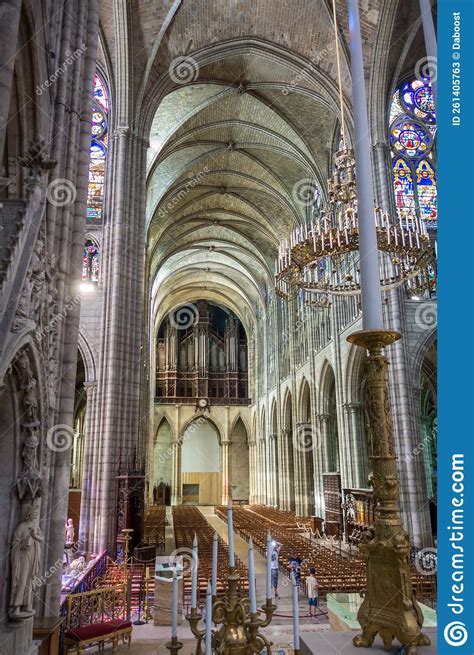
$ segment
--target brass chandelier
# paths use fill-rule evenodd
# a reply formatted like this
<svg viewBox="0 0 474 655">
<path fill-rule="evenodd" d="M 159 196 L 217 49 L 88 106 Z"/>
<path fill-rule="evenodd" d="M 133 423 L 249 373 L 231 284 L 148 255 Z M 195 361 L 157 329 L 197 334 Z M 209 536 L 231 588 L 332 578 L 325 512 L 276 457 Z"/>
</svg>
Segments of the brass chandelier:
<svg viewBox="0 0 474 655">
<path fill-rule="evenodd" d="M 308 225 L 294 228 L 289 238 L 281 241 L 275 267 L 275 290 L 278 295 L 287 300 L 301 291 L 309 292 L 312 296 L 308 303 L 326 307 L 330 301 L 330 296 L 355 295 L 360 293 L 360 283 L 358 263 L 359 239 L 355 163 L 353 150 L 347 147 L 343 141 L 341 149 L 335 154 L 335 171 L 328 181 L 328 204 Z M 376 229 L 378 250 L 386 255 L 380 262 L 382 292 L 406 283 L 410 295 L 420 295 L 429 285 L 429 267 L 434 267 L 435 259 L 426 227 L 423 222 L 415 216 L 395 220 L 386 212 L 374 206 L 374 220 Z"/>
<path fill-rule="evenodd" d="M 325 208 L 307 224 L 294 228 L 289 238 L 280 242 L 278 256 L 275 262 L 275 292 L 284 299 L 289 300 L 304 291 L 304 303 L 322 308 L 329 306 L 331 296 L 360 295 L 360 271 L 358 265 L 359 239 L 359 228 L 357 207 L 356 171 L 354 151 L 346 145 L 344 107 L 339 49 L 339 37 L 337 25 L 336 1 L 332 0 L 341 128 L 340 148 L 335 155 L 335 168 L 333 174 L 328 180 L 328 201 Z M 406 283 L 407 294 L 417 298 L 428 288 L 435 273 L 436 259 L 425 224 L 415 215 L 395 219 L 377 207 L 373 207 L 378 250 L 386 256 L 380 257 L 381 291 L 387 291 Z"/>
</svg>

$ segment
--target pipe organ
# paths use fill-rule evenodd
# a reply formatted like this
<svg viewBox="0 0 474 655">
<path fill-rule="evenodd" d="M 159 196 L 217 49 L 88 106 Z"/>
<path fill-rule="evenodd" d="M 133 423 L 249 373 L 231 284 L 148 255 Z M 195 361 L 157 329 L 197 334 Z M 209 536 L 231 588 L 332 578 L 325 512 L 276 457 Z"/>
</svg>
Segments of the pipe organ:
<svg viewBox="0 0 474 655">
<path fill-rule="evenodd" d="M 196 311 L 192 325 L 182 326 L 170 315 L 163 320 L 158 333 L 156 356 L 156 400 L 161 403 L 192 402 L 200 398 L 212 399 L 213 404 L 250 404 L 248 397 L 248 359 L 246 334 L 240 320 L 231 312 L 206 301 L 199 301 L 195 306 Z"/>
</svg>

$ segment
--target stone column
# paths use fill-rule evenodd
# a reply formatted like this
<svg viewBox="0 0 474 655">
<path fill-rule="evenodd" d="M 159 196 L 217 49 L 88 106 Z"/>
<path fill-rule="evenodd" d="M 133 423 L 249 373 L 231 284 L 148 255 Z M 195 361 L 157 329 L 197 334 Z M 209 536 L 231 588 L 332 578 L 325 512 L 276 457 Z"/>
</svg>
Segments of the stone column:
<svg viewBox="0 0 474 655">
<path fill-rule="evenodd" d="M 281 459 L 279 489 L 280 487 L 280 508 L 286 511 L 291 509 L 293 495 L 291 491 L 291 488 L 294 482 L 291 478 L 291 474 L 293 469 L 293 464 L 290 460 L 289 442 L 292 437 L 292 431 L 288 429 L 281 429 L 281 447 L 282 455 Z"/>
<path fill-rule="evenodd" d="M 8 0 L 3 2 L 0 11 L 0 124 L 0 165 L 3 161 L 3 157 L 5 141 L 10 104 L 13 73 L 16 56 L 22 0 Z M 0 168 L 0 178 L 3 172 Z"/>
<path fill-rule="evenodd" d="M 257 492 L 256 469 L 256 443 L 253 441 L 249 443 L 249 469 L 250 485 L 249 500 L 250 504 L 255 504 L 257 501 Z"/>
<path fill-rule="evenodd" d="M 77 272 L 82 261 L 86 210 L 90 142 L 90 98 L 95 68 L 99 22 L 98 3 L 94 0 L 68 2 L 67 10 L 57 16 L 61 40 L 57 61 L 64 61 L 70 52 L 83 47 L 84 55 L 75 60 L 58 82 L 50 124 L 56 126 L 51 152 L 52 158 L 58 162 L 54 174 L 57 179 L 66 178 L 75 186 L 77 193 L 75 202 L 61 207 L 46 206 L 46 224 L 53 228 L 54 236 L 51 240 L 48 233 L 48 251 L 56 255 L 56 268 L 55 283 L 57 291 L 55 302 L 56 315 L 65 317 L 58 325 L 54 345 L 57 349 L 50 363 L 50 416 L 52 425 L 72 425 L 73 419 L 80 309 L 79 303 L 72 303 L 72 299 L 77 298 Z M 43 550 L 43 571 L 52 570 L 57 572 L 45 587 L 42 599 L 40 616 L 56 615 L 61 601 L 61 577 L 56 564 L 62 557 L 64 549 L 64 524 L 66 519 L 70 470 L 70 451 L 56 452 L 44 500 L 49 517 L 45 540 L 49 547 Z"/>
<path fill-rule="evenodd" d="M 230 445 L 231 445 L 229 440 L 222 440 L 222 445 L 222 504 L 227 505 L 230 495 L 230 479 L 229 475 L 230 471 Z"/>
<path fill-rule="evenodd" d="M 86 394 L 86 412 L 84 426 L 84 450 L 81 497 L 80 518 L 78 531 L 79 551 L 82 555 L 88 553 L 93 545 L 90 541 L 90 524 L 92 513 L 92 503 L 95 497 L 95 491 L 97 487 L 97 463 L 98 459 L 96 451 L 97 445 L 92 438 L 96 418 L 97 402 L 97 381 L 84 383 Z"/>
<path fill-rule="evenodd" d="M 321 473 L 329 472 L 329 459 L 328 450 L 329 434 L 330 422 L 331 416 L 325 412 L 321 414 L 317 415 L 319 426 L 321 442 L 321 459 L 322 469 Z"/>
<path fill-rule="evenodd" d="M 172 472 L 171 495 L 171 506 L 182 505 L 182 495 L 181 472 L 181 440 L 173 440 L 172 449 Z"/>
<path fill-rule="evenodd" d="M 348 442 L 350 450 L 350 459 L 351 463 L 350 478 L 347 486 L 357 488 L 366 488 L 368 476 L 368 458 L 369 456 L 367 440 L 364 428 L 364 407 L 359 403 L 345 403 L 344 408 L 346 416 L 346 423 L 348 427 Z"/>
<path fill-rule="evenodd" d="M 324 517 L 324 507 L 323 484 L 323 479 L 322 475 L 324 471 L 323 459 L 324 449 L 325 448 L 324 439 L 323 422 L 321 416 L 318 414 L 314 414 L 313 420 L 315 425 L 314 434 L 316 442 L 315 448 L 313 450 L 313 459 L 314 479 L 313 483 L 314 489 L 314 504 L 315 502 L 314 512 L 316 516 Z"/>
<path fill-rule="evenodd" d="M 272 491 L 271 496 L 269 500 L 270 504 L 274 507 L 278 507 L 278 476 L 279 472 L 278 467 L 278 449 L 277 434 L 272 432 L 269 437 L 270 451 L 271 455 L 270 460 L 270 472 L 272 483 Z"/>
<path fill-rule="evenodd" d="M 266 441 L 264 437 L 259 437 L 259 446 L 260 458 L 258 470 L 259 474 L 260 489 L 259 498 L 259 504 L 267 504 L 267 469 L 266 446 Z"/>
</svg>

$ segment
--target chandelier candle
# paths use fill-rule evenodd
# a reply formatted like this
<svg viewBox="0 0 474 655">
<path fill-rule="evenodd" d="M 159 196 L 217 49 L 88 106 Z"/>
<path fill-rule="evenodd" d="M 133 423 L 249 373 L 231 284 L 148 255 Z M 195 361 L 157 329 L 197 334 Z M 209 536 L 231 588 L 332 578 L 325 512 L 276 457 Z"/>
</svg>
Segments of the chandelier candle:
<svg viewBox="0 0 474 655">
<path fill-rule="evenodd" d="M 253 615 L 257 613 L 256 598 L 255 574 L 254 555 L 254 550 L 252 538 L 250 537 L 249 543 L 248 556 L 249 586 L 250 613 Z"/>
<path fill-rule="evenodd" d="M 379 270 L 379 256 L 376 232 L 374 222 L 374 193 L 372 175 L 368 120 L 359 13 L 358 0 L 348 0 L 353 108 L 356 140 L 355 145 L 356 175 L 358 206 L 359 239 L 362 311 L 363 329 L 383 329 L 382 301 L 381 296 Z"/>
<path fill-rule="evenodd" d="M 295 653 L 299 653 L 300 647 L 299 622 L 299 614 L 298 591 L 298 586 L 296 582 L 296 578 L 293 572 L 291 576 L 292 582 L 292 597 L 293 619 L 293 629 L 294 649 Z"/>
<path fill-rule="evenodd" d="M 212 655 L 212 589 L 210 581 L 208 584 L 206 596 L 206 606 L 205 629 L 205 655 Z"/>
<path fill-rule="evenodd" d="M 228 504 L 227 514 L 228 524 L 228 535 L 229 557 L 229 566 L 233 568 L 235 567 L 234 537 L 233 524 L 233 504 L 231 499 L 229 499 Z"/>
<path fill-rule="evenodd" d="M 177 631 L 178 609 L 178 579 L 176 570 L 173 571 L 172 590 L 172 640 L 177 638 Z"/>
<path fill-rule="evenodd" d="M 271 568 L 272 546 L 272 537 L 269 531 L 267 535 L 266 552 L 266 600 L 271 599 Z"/>
<path fill-rule="evenodd" d="M 218 551 L 218 536 L 217 532 L 214 532 L 213 542 L 212 559 L 212 595 L 215 597 L 217 594 L 217 573 Z"/>
<path fill-rule="evenodd" d="M 198 542 L 196 534 L 194 536 L 192 550 L 192 571 L 191 569 L 192 577 L 191 602 L 191 608 L 197 608 L 197 593 L 198 571 Z"/>
</svg>

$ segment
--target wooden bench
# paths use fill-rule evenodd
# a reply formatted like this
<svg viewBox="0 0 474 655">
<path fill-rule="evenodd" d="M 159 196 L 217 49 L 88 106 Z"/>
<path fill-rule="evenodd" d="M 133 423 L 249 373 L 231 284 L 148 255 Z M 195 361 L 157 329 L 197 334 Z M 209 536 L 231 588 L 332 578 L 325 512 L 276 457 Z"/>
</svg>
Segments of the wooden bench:
<svg viewBox="0 0 474 655">
<path fill-rule="evenodd" d="M 76 655 L 80 655 L 81 651 L 96 643 L 102 651 L 106 642 L 112 642 L 112 652 L 115 653 L 120 640 L 130 646 L 132 629 L 132 625 L 129 619 L 126 598 L 126 591 L 122 588 L 107 586 L 90 591 L 68 595 L 67 601 L 67 613 L 64 637 L 64 655 L 67 655 L 73 648 Z"/>
</svg>

